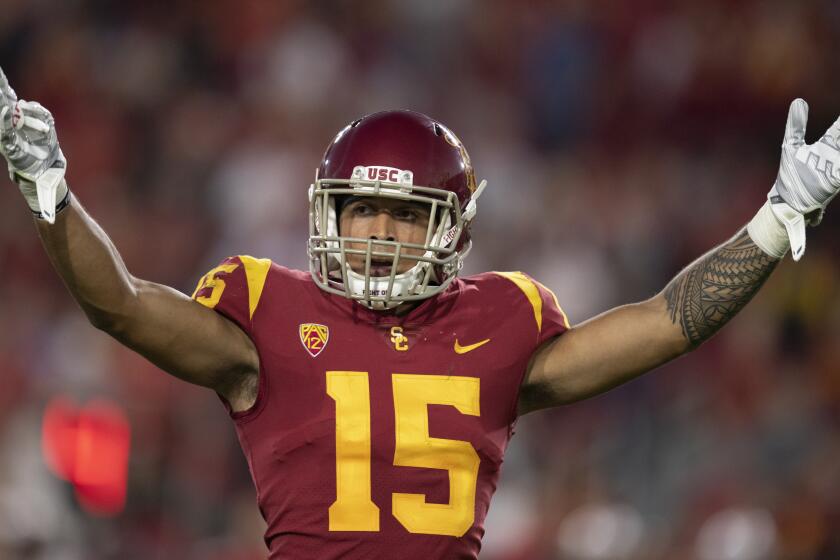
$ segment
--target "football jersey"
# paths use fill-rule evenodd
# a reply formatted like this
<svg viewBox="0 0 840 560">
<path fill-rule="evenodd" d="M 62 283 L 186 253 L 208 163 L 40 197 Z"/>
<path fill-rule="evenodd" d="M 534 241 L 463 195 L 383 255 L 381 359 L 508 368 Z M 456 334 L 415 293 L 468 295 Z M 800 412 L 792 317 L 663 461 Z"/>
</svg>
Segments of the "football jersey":
<svg viewBox="0 0 840 560">
<path fill-rule="evenodd" d="M 229 258 L 203 277 L 192 297 L 236 323 L 253 340 L 260 358 L 259 390 L 255 404 L 245 412 L 230 412 L 256 487 L 260 510 L 267 523 L 266 542 L 272 559 L 309 560 L 399 558 L 407 560 L 473 559 L 478 557 L 484 522 L 516 416 L 519 389 L 531 355 L 543 342 L 566 331 L 569 323 L 549 290 L 522 273 L 488 273 L 456 279 L 443 293 L 424 301 L 404 316 L 373 311 L 347 298 L 326 293 L 315 285 L 309 273 L 287 269 L 264 259 L 240 256 Z"/>
</svg>

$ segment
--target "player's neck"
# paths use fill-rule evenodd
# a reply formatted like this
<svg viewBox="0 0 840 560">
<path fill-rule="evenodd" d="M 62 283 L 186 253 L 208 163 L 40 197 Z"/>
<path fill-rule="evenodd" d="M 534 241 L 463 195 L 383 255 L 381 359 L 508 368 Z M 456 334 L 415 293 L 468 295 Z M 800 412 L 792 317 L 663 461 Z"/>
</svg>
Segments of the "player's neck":
<svg viewBox="0 0 840 560">
<path fill-rule="evenodd" d="M 420 305 L 421 301 L 408 301 L 410 302 L 405 302 L 396 307 L 393 311 L 393 315 L 400 317 L 404 316 Z"/>
</svg>

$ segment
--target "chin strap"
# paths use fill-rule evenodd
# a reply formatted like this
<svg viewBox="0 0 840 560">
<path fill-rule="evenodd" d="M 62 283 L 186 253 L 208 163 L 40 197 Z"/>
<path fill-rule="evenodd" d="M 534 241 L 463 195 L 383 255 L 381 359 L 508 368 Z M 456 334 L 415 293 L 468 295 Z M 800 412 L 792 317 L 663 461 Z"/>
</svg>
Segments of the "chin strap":
<svg viewBox="0 0 840 560">
<path fill-rule="evenodd" d="M 395 275 L 393 285 L 390 281 L 390 276 L 380 277 L 371 277 L 369 286 L 374 297 L 380 297 L 390 291 L 390 300 L 387 304 L 382 301 L 372 301 L 364 299 L 356 299 L 362 304 L 372 309 L 391 309 L 403 303 L 401 296 L 412 295 L 415 289 L 420 282 L 420 278 L 423 273 L 423 263 L 419 263 L 402 274 Z M 366 281 L 364 276 L 353 271 L 350 266 L 346 264 L 346 274 L 347 286 L 351 294 L 364 297 Z"/>
</svg>

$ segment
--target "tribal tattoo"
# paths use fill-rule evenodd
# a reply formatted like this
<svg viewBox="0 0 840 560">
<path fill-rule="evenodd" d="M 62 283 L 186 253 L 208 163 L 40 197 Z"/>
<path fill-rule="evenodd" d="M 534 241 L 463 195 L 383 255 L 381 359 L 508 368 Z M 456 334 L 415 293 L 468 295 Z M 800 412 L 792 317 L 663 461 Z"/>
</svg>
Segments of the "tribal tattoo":
<svg viewBox="0 0 840 560">
<path fill-rule="evenodd" d="M 732 239 L 708 253 L 690 265 L 669 283 L 664 292 L 672 322 L 681 326 L 684 335 L 692 347 L 696 347 L 713 335 L 748 303 L 763 284 L 781 260 L 765 254 L 752 240 L 745 228 Z"/>
</svg>

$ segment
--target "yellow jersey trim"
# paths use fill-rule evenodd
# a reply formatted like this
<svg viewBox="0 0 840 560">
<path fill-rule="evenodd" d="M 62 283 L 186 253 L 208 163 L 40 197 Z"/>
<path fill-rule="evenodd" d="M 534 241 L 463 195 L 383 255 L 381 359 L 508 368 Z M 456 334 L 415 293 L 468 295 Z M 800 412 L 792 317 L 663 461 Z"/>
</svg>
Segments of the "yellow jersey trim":
<svg viewBox="0 0 840 560">
<path fill-rule="evenodd" d="M 538 281 L 532 280 L 540 287 L 541 287 L 551 295 L 555 304 L 563 319 L 564 326 L 568 329 L 570 329 L 570 323 L 568 318 L 566 314 L 560 305 L 557 297 L 555 293 L 550 289 L 543 284 Z"/>
<path fill-rule="evenodd" d="M 496 272 L 494 273 L 506 278 L 514 283 L 525 295 L 532 307 L 538 330 L 541 333 L 542 321 L 542 300 L 538 289 L 534 282 L 522 272 Z"/>
<path fill-rule="evenodd" d="M 249 310 L 249 319 L 252 319 L 259 303 L 271 264 L 271 259 L 259 259 L 246 255 L 237 256 L 244 266 L 248 288 Z"/>
</svg>

